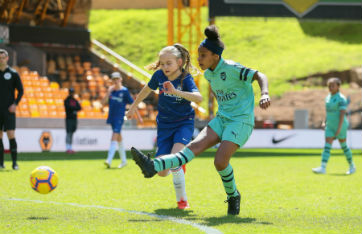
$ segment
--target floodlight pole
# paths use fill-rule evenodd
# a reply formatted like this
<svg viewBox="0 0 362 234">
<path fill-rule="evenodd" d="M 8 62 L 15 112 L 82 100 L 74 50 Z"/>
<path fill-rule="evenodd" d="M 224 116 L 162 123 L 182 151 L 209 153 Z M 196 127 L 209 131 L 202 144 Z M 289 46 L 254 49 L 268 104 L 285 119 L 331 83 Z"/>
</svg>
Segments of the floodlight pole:
<svg viewBox="0 0 362 234">
<path fill-rule="evenodd" d="M 201 6 L 207 5 L 207 0 L 167 0 L 168 16 L 168 45 L 172 45 L 176 42 L 182 44 L 189 50 L 191 58 L 195 61 L 197 57 L 197 50 L 202 37 L 201 26 Z M 201 75 L 194 75 L 195 83 L 199 88 L 199 82 Z M 176 19 L 176 25 L 174 19 L 174 11 L 175 7 L 177 8 Z M 175 42 L 175 24 L 177 32 Z M 193 62 L 193 66 L 197 63 Z"/>
<path fill-rule="evenodd" d="M 173 17 L 174 19 L 174 0 L 167 0 L 168 14 L 168 43 L 166 44 L 170 45 L 174 44 L 174 27 L 173 29 L 174 22 Z"/>
</svg>

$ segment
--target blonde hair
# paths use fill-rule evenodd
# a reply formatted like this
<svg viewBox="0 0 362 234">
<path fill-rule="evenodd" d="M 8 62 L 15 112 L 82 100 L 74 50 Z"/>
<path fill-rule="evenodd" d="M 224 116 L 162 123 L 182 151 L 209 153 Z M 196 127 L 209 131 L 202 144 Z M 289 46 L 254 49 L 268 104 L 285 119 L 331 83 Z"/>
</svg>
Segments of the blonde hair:
<svg viewBox="0 0 362 234">
<path fill-rule="evenodd" d="M 336 77 L 331 77 L 333 78 L 329 78 L 327 82 L 327 86 L 328 85 L 331 83 L 336 83 L 339 87 L 341 84 L 341 80 L 340 79 Z"/>
<path fill-rule="evenodd" d="M 182 60 L 182 65 L 179 67 L 183 69 L 182 75 L 183 79 L 189 72 L 190 74 L 190 70 L 196 70 L 196 68 L 192 66 L 189 51 L 182 45 L 177 43 L 173 45 L 165 47 L 159 52 L 159 56 L 160 56 L 167 53 L 173 54 L 176 58 L 181 58 Z M 157 61 L 153 63 L 146 66 L 145 68 L 149 70 L 156 70 L 160 68 L 160 62 L 158 59 Z"/>
</svg>

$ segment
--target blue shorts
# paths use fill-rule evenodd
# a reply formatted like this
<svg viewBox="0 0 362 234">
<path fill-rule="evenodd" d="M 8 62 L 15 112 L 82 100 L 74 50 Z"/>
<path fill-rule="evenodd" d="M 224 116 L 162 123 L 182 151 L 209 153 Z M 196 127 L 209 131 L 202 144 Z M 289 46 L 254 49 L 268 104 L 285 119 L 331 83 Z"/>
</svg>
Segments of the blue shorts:
<svg viewBox="0 0 362 234">
<path fill-rule="evenodd" d="M 170 154 L 173 146 L 176 143 L 180 143 L 185 145 L 189 143 L 192 139 L 194 128 L 194 122 L 186 121 L 188 122 L 183 122 L 176 124 L 171 128 L 158 128 L 157 131 L 157 151 L 156 156 L 168 154 Z"/>
<path fill-rule="evenodd" d="M 117 133 L 120 134 L 124 120 L 123 122 L 123 119 L 119 119 L 121 120 L 111 121 L 107 120 L 107 123 L 111 125 L 113 133 Z"/>
</svg>

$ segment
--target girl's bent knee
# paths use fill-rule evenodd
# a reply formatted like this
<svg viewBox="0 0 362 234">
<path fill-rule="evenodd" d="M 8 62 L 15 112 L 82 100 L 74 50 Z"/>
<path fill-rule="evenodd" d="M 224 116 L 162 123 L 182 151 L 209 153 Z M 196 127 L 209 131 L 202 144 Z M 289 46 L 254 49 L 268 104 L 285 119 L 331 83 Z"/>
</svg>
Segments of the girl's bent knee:
<svg viewBox="0 0 362 234">
<path fill-rule="evenodd" d="M 220 171 L 224 170 L 226 168 L 228 164 L 228 162 L 226 162 L 219 160 L 214 160 L 214 165 L 217 170 Z"/>
</svg>

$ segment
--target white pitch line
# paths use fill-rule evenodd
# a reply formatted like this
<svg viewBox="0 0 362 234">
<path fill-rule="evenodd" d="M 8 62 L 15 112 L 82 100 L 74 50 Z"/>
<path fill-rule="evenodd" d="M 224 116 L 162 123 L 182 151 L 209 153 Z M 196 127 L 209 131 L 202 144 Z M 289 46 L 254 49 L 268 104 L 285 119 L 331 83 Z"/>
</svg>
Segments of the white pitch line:
<svg viewBox="0 0 362 234">
<path fill-rule="evenodd" d="M 74 203 L 66 203 L 47 201 L 36 200 L 32 200 L 16 198 L 10 198 L 6 199 L 6 198 L 3 200 L 21 201 L 28 202 L 41 203 L 45 203 L 59 205 L 67 205 L 76 207 L 89 208 L 96 208 L 100 209 L 113 210 L 121 212 L 130 213 L 140 215 L 144 215 L 157 218 L 159 219 L 171 221 L 176 223 L 189 225 L 194 227 L 208 234 L 223 234 L 222 232 L 214 228 L 213 228 L 203 225 L 191 222 L 183 219 L 179 219 L 175 217 L 163 215 L 159 215 L 151 213 L 139 211 L 127 210 L 120 208 L 109 207 L 97 205 L 86 205 Z"/>
</svg>

